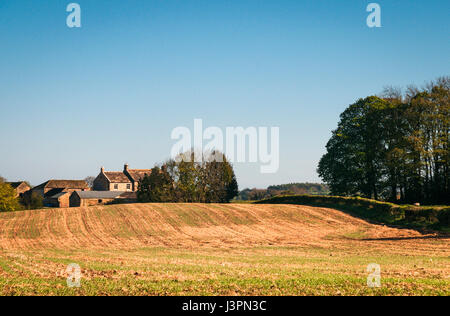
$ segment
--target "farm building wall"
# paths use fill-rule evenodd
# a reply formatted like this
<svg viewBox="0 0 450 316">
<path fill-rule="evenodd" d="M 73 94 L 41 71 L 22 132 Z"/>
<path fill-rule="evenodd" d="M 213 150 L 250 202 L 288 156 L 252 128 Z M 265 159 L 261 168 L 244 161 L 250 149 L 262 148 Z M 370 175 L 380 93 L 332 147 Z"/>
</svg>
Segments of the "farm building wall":
<svg viewBox="0 0 450 316">
<path fill-rule="evenodd" d="M 58 199 L 49 197 L 43 200 L 43 203 L 45 207 L 51 207 L 58 208 L 59 206 L 59 204 Z"/>
<path fill-rule="evenodd" d="M 96 178 L 94 181 L 94 183 L 93 187 L 94 191 L 109 191 L 110 189 L 110 185 L 109 181 L 103 173 L 100 173 Z"/>
<path fill-rule="evenodd" d="M 109 186 L 109 191 L 121 191 L 123 192 L 132 191 L 132 187 L 131 183 L 110 183 Z"/>
<path fill-rule="evenodd" d="M 81 199 L 80 201 L 80 205 L 81 207 L 85 207 L 99 205 L 103 205 L 108 204 L 114 201 L 114 199 Z"/>
<path fill-rule="evenodd" d="M 83 197 L 83 195 L 80 196 L 80 193 L 75 192 L 70 195 L 69 201 L 70 207 L 85 207 L 98 205 L 102 205 L 111 204 L 115 202 L 117 202 L 117 200 L 123 200 L 117 196 L 119 196 L 120 192 L 116 195 L 117 197 L 102 197 L 101 194 L 97 196 L 93 197 L 91 196 L 87 197 Z M 100 191 L 103 192 L 105 191 Z"/>
<path fill-rule="evenodd" d="M 67 193 L 58 196 L 52 197 L 46 197 L 43 202 L 45 206 L 59 208 L 66 208 L 70 207 L 70 196 L 71 196 L 70 192 L 65 192 Z"/>
<path fill-rule="evenodd" d="M 81 206 L 81 200 L 77 193 L 72 193 L 69 199 L 70 203 L 70 207 L 77 207 Z"/>
<path fill-rule="evenodd" d="M 63 195 L 58 198 L 58 203 L 60 208 L 66 208 L 70 207 L 70 198 L 71 194 L 69 193 Z"/>
</svg>

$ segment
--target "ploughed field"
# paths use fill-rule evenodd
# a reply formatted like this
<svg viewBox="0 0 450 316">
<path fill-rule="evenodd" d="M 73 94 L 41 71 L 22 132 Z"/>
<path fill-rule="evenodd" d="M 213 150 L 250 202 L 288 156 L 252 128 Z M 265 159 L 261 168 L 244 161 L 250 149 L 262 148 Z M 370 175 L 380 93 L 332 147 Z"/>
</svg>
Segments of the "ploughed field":
<svg viewBox="0 0 450 316">
<path fill-rule="evenodd" d="M 442 235 L 422 234 L 414 230 L 394 228 L 372 224 L 334 209 L 294 205 L 213 204 L 132 204 L 79 208 L 0 213 L 0 295 L 450 295 L 450 238 Z M 373 262 L 381 266 L 381 288 L 367 287 L 367 266 Z M 67 266 L 72 263 L 78 264 L 81 268 L 80 287 L 67 287 Z"/>
</svg>

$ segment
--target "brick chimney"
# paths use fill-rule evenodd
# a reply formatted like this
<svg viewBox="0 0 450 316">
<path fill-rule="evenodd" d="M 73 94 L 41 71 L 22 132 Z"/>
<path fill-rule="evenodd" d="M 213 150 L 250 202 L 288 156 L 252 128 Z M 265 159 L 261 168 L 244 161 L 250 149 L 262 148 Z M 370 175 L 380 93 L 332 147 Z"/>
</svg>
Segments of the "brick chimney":
<svg viewBox="0 0 450 316">
<path fill-rule="evenodd" d="M 101 173 L 104 173 L 105 169 L 104 167 L 101 167 Z"/>
<path fill-rule="evenodd" d="M 125 164 L 124 167 L 124 171 L 128 171 L 128 169 L 129 165 L 127 164 Z"/>
</svg>

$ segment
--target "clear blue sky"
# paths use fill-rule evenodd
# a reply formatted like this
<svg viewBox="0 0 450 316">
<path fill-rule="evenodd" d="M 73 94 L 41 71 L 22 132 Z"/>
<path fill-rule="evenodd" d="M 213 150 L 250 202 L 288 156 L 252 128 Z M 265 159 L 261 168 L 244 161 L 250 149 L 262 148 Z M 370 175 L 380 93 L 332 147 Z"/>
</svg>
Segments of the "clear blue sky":
<svg viewBox="0 0 450 316">
<path fill-rule="evenodd" d="M 449 23 L 450 1 L 391 0 L 378 2 L 382 8 L 382 28 L 371 29 L 366 26 L 366 6 L 373 1 L 229 0 L 166 0 L 118 1 L 85 0 L 73 1 L 51 0 L 0 0 L 0 175 L 10 180 L 27 180 L 36 185 L 48 179 L 77 179 L 97 174 L 101 165 L 110 170 L 120 170 L 125 162 L 136 168 L 146 168 L 169 157 L 173 142 L 169 135 L 176 126 L 193 127 L 193 118 L 202 118 L 205 126 L 280 126 L 280 168 L 278 174 L 260 175 L 258 165 L 235 165 L 240 187 L 258 187 L 289 182 L 320 181 L 315 170 L 340 113 L 358 98 L 379 93 L 385 85 L 404 86 L 424 82 L 449 73 L 450 60 Z M 71 2 L 78 2 L 82 9 L 82 28 L 70 30 L 66 25 L 66 6 Z"/>
</svg>

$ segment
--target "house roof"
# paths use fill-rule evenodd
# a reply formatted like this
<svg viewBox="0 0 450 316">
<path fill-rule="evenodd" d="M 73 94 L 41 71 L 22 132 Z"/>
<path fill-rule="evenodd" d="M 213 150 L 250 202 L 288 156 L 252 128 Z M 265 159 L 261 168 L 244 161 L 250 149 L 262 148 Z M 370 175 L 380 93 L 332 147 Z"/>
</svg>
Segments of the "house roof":
<svg viewBox="0 0 450 316">
<path fill-rule="evenodd" d="M 5 182 L 15 189 L 17 189 L 20 185 L 24 184 L 28 186 L 28 184 L 26 182 L 22 181 L 20 182 Z"/>
<path fill-rule="evenodd" d="M 44 197 L 47 198 L 55 198 L 57 194 L 58 195 L 61 194 L 66 189 L 64 188 L 55 188 L 48 191 L 48 192 L 44 194 Z"/>
<path fill-rule="evenodd" d="M 131 178 L 133 182 L 137 182 L 143 178 L 144 178 L 145 175 L 150 175 L 151 173 L 151 169 L 128 169 L 127 171 Z"/>
<path fill-rule="evenodd" d="M 126 192 L 120 191 L 76 191 L 72 194 L 76 194 L 82 199 L 114 199 L 120 196 Z"/>
<path fill-rule="evenodd" d="M 57 199 L 67 194 L 69 194 L 69 192 L 63 192 L 56 194 L 50 197 L 53 198 Z"/>
<path fill-rule="evenodd" d="M 55 188 L 61 189 L 59 188 L 68 189 L 89 189 L 89 187 L 85 180 L 50 180 L 42 184 L 32 189 L 39 189 L 44 188 L 57 189 Z"/>
<path fill-rule="evenodd" d="M 104 174 L 108 179 L 111 183 L 129 183 L 131 182 L 129 178 L 122 172 L 104 172 Z"/>
</svg>

